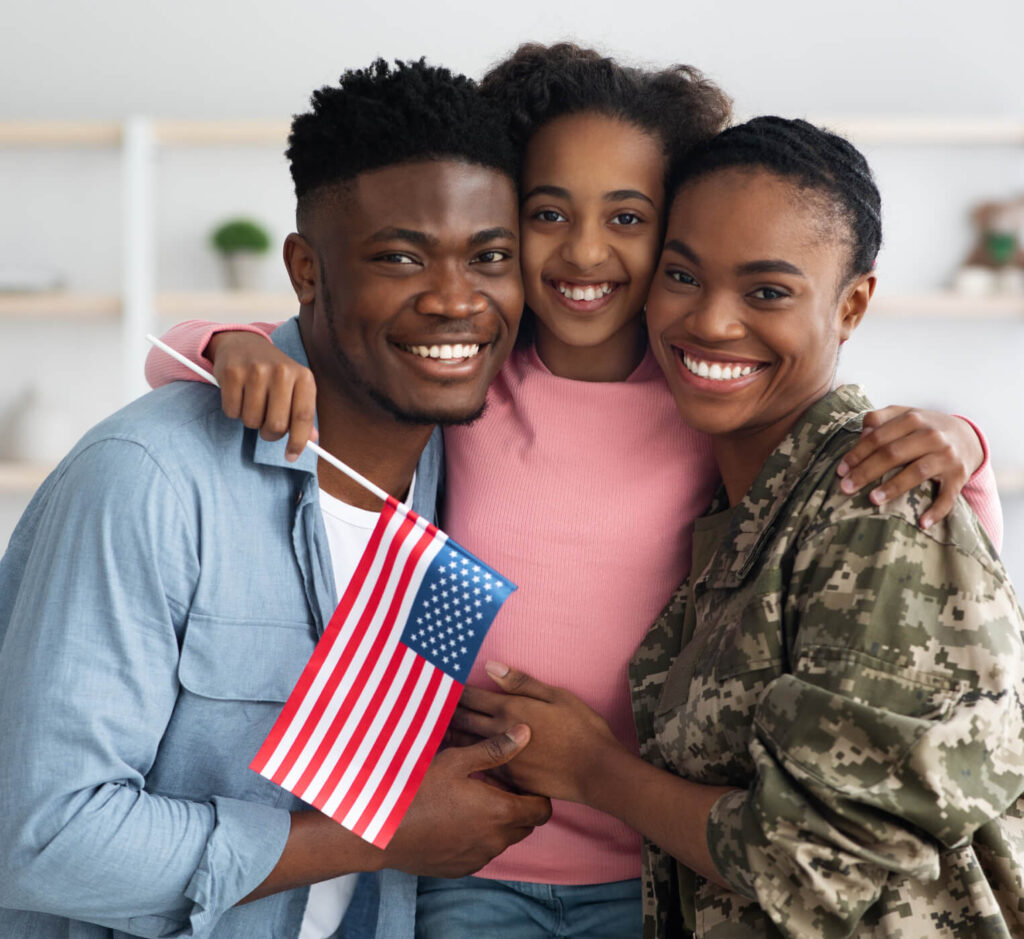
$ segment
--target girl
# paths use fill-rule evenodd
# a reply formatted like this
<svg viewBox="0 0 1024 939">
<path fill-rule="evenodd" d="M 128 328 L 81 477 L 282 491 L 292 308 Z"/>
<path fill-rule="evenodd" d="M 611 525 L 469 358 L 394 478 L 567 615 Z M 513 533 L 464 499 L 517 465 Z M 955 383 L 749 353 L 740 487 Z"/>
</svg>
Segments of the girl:
<svg viewBox="0 0 1024 939">
<path fill-rule="evenodd" d="M 645 936 L 678 936 L 684 928 L 709 939 L 775 936 L 1010 936 L 1024 932 L 1024 747 L 1024 618 L 999 560 L 962 503 L 926 532 L 919 523 L 934 494 L 928 483 L 880 506 L 860 494 L 844 499 L 836 474 L 871 404 L 854 385 L 832 390 L 838 350 L 863 318 L 875 286 L 874 262 L 881 236 L 878 193 L 863 157 L 845 141 L 801 121 L 761 118 L 723 133 L 685 163 L 678 177 L 661 260 L 647 304 L 652 345 L 684 420 L 708 434 L 723 483 L 712 512 L 696 523 L 693 570 L 632 659 L 631 680 L 644 762 L 621 745 L 603 720 L 575 696 L 492 662 L 486 669 L 509 696 L 467 687 L 455 725 L 478 735 L 521 721 L 531 725 L 531 744 L 509 767 L 509 781 L 535 792 L 579 802 L 616 814 L 652 841 L 645 857 Z"/>
<path fill-rule="evenodd" d="M 489 394 L 487 413 L 472 426 L 446 428 L 448 491 L 443 523 L 446 531 L 519 584 L 480 656 L 522 663 L 543 678 L 568 686 L 602 714 L 626 748 L 636 751 L 626 676 L 628 658 L 690 562 L 691 521 L 705 507 L 718 480 L 707 438 L 681 423 L 646 339 L 642 313 L 664 225 L 664 183 L 669 153 L 685 151 L 720 128 L 729 114 L 726 98 L 693 70 L 680 67 L 653 74 L 627 69 L 588 51 L 564 45 L 524 47 L 484 79 L 483 87 L 506 102 L 524 147 L 521 226 L 522 266 L 531 324 Z M 623 936 L 635 933 L 639 919 L 639 838 L 625 823 L 583 805 L 560 803 L 551 822 L 479 873 L 460 882 L 421 880 L 417 927 L 420 935 L 479 936 L 486 928 L 517 936 L 551 934 L 550 903 L 568 905 L 568 934 Z M 196 357 L 206 346 L 223 389 L 225 411 L 274 436 L 290 425 L 296 453 L 310 434 L 314 401 L 310 378 L 280 358 L 264 339 L 200 326 L 171 331 L 170 342 Z M 851 490 L 879 474 L 878 457 L 892 445 L 885 469 L 937 450 L 934 430 L 906 432 L 920 418 L 900 413 L 847 461 L 874 454 L 852 472 Z M 937 415 L 926 419 L 957 452 L 945 460 L 947 497 L 983 457 L 973 430 L 963 422 Z M 920 466 L 888 482 L 878 497 L 891 497 L 920 480 Z M 151 356 L 148 375 L 153 379 L 166 362 Z M 172 366 L 161 377 L 189 377 Z M 470 682 L 487 683 L 479 665 Z"/>
</svg>

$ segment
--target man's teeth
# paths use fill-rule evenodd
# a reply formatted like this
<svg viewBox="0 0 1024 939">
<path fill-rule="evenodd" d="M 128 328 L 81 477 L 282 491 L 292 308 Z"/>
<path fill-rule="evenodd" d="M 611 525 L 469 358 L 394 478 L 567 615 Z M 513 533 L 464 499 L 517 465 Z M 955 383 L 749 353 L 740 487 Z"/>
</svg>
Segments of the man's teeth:
<svg viewBox="0 0 1024 939">
<path fill-rule="evenodd" d="M 759 366 L 745 365 L 737 363 L 731 365 L 726 363 L 712 362 L 696 359 L 683 353 L 682 359 L 687 369 L 692 373 L 700 377 L 718 381 L 732 380 L 748 375 Z"/>
<path fill-rule="evenodd" d="M 469 358 L 478 354 L 480 348 L 478 344 L 443 344 L 430 346 L 416 345 L 410 345 L 402 346 L 405 350 L 423 358 L 448 360 Z"/>
<path fill-rule="evenodd" d="M 610 282 L 580 286 L 565 282 L 556 282 L 555 286 L 557 290 L 569 299 L 591 301 L 604 296 L 612 292 L 616 285 Z"/>
</svg>

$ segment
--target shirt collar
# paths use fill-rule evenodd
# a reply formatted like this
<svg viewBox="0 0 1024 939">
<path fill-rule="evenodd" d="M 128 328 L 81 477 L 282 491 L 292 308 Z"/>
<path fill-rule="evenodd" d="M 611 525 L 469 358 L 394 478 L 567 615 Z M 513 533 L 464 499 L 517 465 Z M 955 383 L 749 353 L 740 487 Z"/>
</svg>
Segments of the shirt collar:
<svg viewBox="0 0 1024 939">
<path fill-rule="evenodd" d="M 317 468 L 317 455 L 306 447 L 295 462 L 289 462 L 285 457 L 286 436 L 277 441 L 267 441 L 257 435 L 253 458 L 255 463 L 303 471 L 315 475 Z M 271 339 L 275 346 L 302 365 L 308 367 L 309 363 L 299 329 L 298 317 L 293 317 L 282 324 L 272 333 Z"/>
<path fill-rule="evenodd" d="M 848 426 L 857 423 L 872 406 L 860 386 L 844 385 L 827 394 L 804 413 L 783 441 L 768 458 L 744 498 L 733 511 L 728 533 L 713 562 L 699 579 L 715 586 L 727 587 L 738 585 L 748 573 L 775 530 L 777 520 L 803 477 L 835 435 Z"/>
</svg>

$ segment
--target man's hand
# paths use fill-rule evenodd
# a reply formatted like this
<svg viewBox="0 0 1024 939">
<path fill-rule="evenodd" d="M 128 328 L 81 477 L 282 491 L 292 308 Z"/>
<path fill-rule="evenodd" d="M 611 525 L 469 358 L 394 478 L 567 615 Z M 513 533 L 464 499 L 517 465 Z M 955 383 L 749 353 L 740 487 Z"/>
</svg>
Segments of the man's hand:
<svg viewBox="0 0 1024 939">
<path fill-rule="evenodd" d="M 316 402 L 316 387 L 312 372 L 279 350 L 262 335 L 244 331 L 223 331 L 215 334 L 206 346 L 205 354 L 214 364 L 213 373 L 221 388 L 222 408 L 228 417 L 239 419 L 248 427 L 260 430 L 261 438 L 272 441 L 278 440 L 287 433 L 286 458 L 292 461 L 298 458 L 308 441 L 318 439 L 314 421 Z"/>
<path fill-rule="evenodd" d="M 525 837 L 534 827 L 547 821 L 551 812 L 550 800 L 539 796 L 514 794 L 471 776 L 493 771 L 516 756 L 530 740 L 530 728 L 520 725 L 469 746 L 444 750 L 434 758 L 402 823 L 385 850 L 378 849 L 318 811 L 292 812 L 290 836 L 275 868 L 259 887 L 240 902 L 245 903 L 280 891 L 300 887 L 348 873 L 393 868 L 411 873 L 452 878 L 474 873 L 509 846 Z"/>
<path fill-rule="evenodd" d="M 551 807 L 548 799 L 533 795 L 520 795 L 500 789 L 472 775 L 496 770 L 521 752 L 530 739 L 530 728 L 519 724 L 502 733 L 469 746 L 444 749 L 434 759 L 408 812 L 385 852 L 383 866 L 418 874 L 452 878 L 474 873 L 510 845 L 519 841 L 550 817 Z"/>
</svg>

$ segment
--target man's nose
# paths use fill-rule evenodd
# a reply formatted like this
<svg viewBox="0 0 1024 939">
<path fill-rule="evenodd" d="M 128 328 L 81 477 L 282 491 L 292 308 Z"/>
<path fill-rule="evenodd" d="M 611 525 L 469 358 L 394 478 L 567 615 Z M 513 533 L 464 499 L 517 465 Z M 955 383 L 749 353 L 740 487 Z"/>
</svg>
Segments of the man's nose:
<svg viewBox="0 0 1024 939">
<path fill-rule="evenodd" d="M 448 269 L 438 271 L 433 283 L 417 297 L 415 310 L 424 315 L 432 315 L 450 318 L 463 318 L 485 312 L 488 306 L 488 298 L 475 285 L 472 278 L 464 272 Z"/>
</svg>

